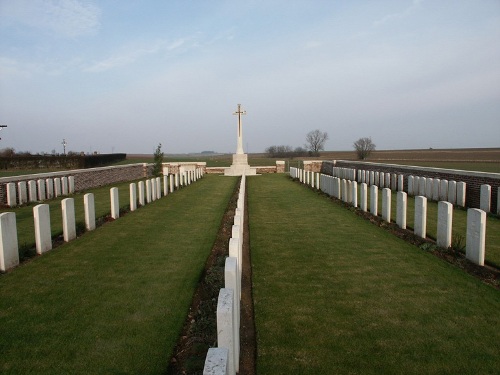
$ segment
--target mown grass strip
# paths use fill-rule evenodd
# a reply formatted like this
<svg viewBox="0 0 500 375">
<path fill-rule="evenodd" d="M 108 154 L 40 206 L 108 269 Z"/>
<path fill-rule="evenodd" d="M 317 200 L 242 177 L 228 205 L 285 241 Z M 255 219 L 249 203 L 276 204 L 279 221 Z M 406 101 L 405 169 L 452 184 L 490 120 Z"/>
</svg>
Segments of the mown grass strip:
<svg viewBox="0 0 500 375">
<path fill-rule="evenodd" d="M 27 263 L 0 277 L 0 372 L 7 374 L 29 373 L 46 374 L 64 373 L 79 374 L 107 374 L 111 373 L 160 374 L 165 372 L 190 304 L 193 293 L 215 238 L 225 209 L 238 179 L 207 176 L 198 182 L 104 226 Z"/>
<path fill-rule="evenodd" d="M 459 373 L 463 374 L 492 373 L 498 372 L 500 345 L 500 293 L 449 264 L 393 236 L 319 194 L 279 174 L 248 179 L 250 245 L 252 254 L 255 312 L 258 343 L 257 372 L 263 374 L 325 374 L 340 373 L 363 374 L 398 373 L 428 374 Z"/>
</svg>

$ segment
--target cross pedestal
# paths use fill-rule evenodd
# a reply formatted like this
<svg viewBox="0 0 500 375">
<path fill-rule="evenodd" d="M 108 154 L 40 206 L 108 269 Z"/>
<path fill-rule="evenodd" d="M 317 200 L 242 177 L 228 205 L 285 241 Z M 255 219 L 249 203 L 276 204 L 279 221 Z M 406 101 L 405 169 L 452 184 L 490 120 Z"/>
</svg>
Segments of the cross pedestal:
<svg viewBox="0 0 500 375">
<path fill-rule="evenodd" d="M 235 154 L 233 154 L 233 162 L 230 168 L 226 168 L 224 172 L 224 176 L 240 176 L 244 174 L 247 175 L 256 175 L 256 168 L 251 168 L 248 162 L 248 155 L 243 152 L 242 127 L 241 116 L 246 114 L 246 111 L 241 111 L 241 104 L 238 104 L 238 110 L 232 114 L 238 115 L 238 122 L 237 145 L 237 150 Z"/>
</svg>

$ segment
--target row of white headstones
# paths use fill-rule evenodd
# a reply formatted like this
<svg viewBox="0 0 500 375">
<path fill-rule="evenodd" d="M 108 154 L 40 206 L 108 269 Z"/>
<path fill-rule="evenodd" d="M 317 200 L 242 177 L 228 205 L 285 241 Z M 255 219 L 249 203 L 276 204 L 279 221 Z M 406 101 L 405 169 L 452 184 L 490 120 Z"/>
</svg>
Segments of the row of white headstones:
<svg viewBox="0 0 500 375">
<path fill-rule="evenodd" d="M 233 375 L 239 372 L 240 352 L 240 319 L 242 264 L 243 230 L 244 223 L 245 201 L 245 191 L 246 177 L 243 175 L 240 182 L 238 199 L 234 217 L 234 222 L 229 243 L 229 256 L 226 258 L 224 275 L 225 287 L 220 289 L 218 299 L 216 315 L 217 333 L 217 347 L 209 349 L 205 361 L 203 375 Z"/>
<path fill-rule="evenodd" d="M 358 207 L 358 182 L 349 179 L 331 176 L 319 173 L 310 172 L 295 168 L 290 168 L 290 174 L 292 178 L 297 178 L 301 182 L 322 191 L 327 194 L 350 204 L 354 207 Z M 467 212 L 466 251 L 466 258 L 479 265 L 484 266 L 486 226 L 486 212 L 480 209 L 470 208 Z M 437 245 L 444 248 L 450 248 L 452 239 L 452 222 L 453 204 L 446 201 L 438 201 Z M 427 196 L 415 196 L 414 234 L 422 238 L 426 238 L 427 204 Z M 402 192 L 402 184 L 398 186 L 397 197 L 396 223 L 401 229 L 406 229 L 407 193 Z M 390 188 L 384 187 L 382 191 L 382 205 L 381 216 L 384 221 L 391 222 L 391 196 L 392 192 Z M 378 216 L 378 200 L 379 186 L 372 184 L 370 188 L 370 214 Z M 367 212 L 368 184 L 363 182 L 359 184 L 360 192 L 360 198 L 359 207 L 362 211 Z M 352 172 L 347 171 L 346 177 L 355 176 Z M 402 181 L 402 174 L 398 179 Z"/>
<path fill-rule="evenodd" d="M 16 216 L 14 212 L 0 213 L 0 271 L 4 272 L 19 265 L 19 253 Z M 130 211 L 135 211 L 138 207 L 148 204 L 162 197 L 161 176 L 129 184 L 130 197 Z M 36 252 L 40 255 L 52 249 L 52 241 L 49 204 L 39 204 L 33 207 L 33 214 L 35 233 Z M 201 168 L 192 171 L 188 171 L 181 174 L 177 173 L 163 176 L 163 197 L 183 186 L 189 185 L 204 176 Z M 63 233 L 64 242 L 68 242 L 76 238 L 76 230 L 74 198 L 63 198 L 61 202 Z M 84 204 L 85 227 L 88 232 L 96 228 L 94 193 L 88 193 L 83 196 Z M 111 218 L 118 219 L 120 215 L 119 193 L 118 188 L 112 187 L 110 191 Z"/>
<path fill-rule="evenodd" d="M 19 181 L 17 184 L 12 182 L 6 184 L 7 200 L 7 204 L 9 207 L 13 207 L 27 203 L 49 200 L 61 196 L 75 193 L 75 187 L 74 176 L 62 177 L 24 181 Z"/>
</svg>

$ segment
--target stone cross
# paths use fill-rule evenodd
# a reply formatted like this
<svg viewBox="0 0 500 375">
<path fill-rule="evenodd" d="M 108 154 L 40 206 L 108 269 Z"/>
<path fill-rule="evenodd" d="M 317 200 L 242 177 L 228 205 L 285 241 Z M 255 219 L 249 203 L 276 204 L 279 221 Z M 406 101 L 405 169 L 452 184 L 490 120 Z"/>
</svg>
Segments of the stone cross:
<svg viewBox="0 0 500 375">
<path fill-rule="evenodd" d="M 236 154 L 244 154 L 242 143 L 243 145 L 242 138 L 242 127 L 241 116 L 246 114 L 246 111 L 242 111 L 241 108 L 241 104 L 238 104 L 238 108 L 236 112 L 233 113 L 233 115 L 238 115 L 238 134 L 237 149 Z"/>
</svg>

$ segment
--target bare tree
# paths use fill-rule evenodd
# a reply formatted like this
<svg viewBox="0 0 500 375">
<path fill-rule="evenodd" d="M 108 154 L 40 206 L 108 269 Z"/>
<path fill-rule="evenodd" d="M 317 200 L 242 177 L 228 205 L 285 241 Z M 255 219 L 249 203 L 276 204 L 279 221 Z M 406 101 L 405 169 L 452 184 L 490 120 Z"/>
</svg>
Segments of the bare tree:
<svg viewBox="0 0 500 375">
<path fill-rule="evenodd" d="M 375 150 L 376 146 L 373 142 L 372 143 L 371 137 L 365 137 L 357 140 L 353 145 L 357 154 L 359 159 L 363 160 L 367 158 L 370 154 L 371 152 Z"/>
<path fill-rule="evenodd" d="M 305 147 L 311 155 L 315 156 L 319 156 L 319 151 L 324 150 L 324 145 L 329 135 L 325 132 L 321 132 L 321 131 L 317 129 L 310 132 L 306 136 L 306 142 Z"/>
</svg>

